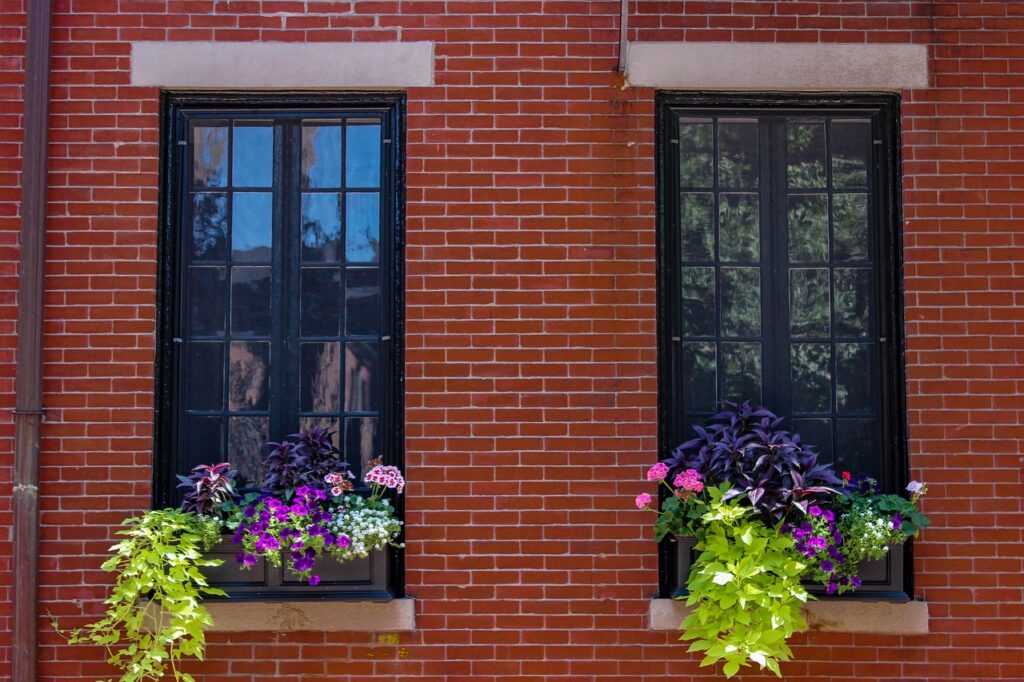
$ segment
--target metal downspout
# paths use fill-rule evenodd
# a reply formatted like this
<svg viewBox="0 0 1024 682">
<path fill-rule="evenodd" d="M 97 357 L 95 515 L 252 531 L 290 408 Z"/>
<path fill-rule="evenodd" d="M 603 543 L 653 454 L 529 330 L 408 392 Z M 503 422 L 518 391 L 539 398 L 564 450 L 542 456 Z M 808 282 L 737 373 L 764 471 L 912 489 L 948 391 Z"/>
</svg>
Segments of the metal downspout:
<svg viewBox="0 0 1024 682">
<path fill-rule="evenodd" d="M 628 46 L 628 28 L 629 6 L 629 0 L 621 0 L 620 10 L 618 58 L 617 70 L 621 73 L 625 72 L 626 66 L 626 53 Z"/>
<path fill-rule="evenodd" d="M 41 384 L 44 253 L 46 226 L 47 163 L 51 30 L 51 0 L 27 0 L 27 17 L 20 215 L 21 219 L 18 305 L 19 309 L 17 355 L 13 497 L 14 529 L 13 682 L 35 682 L 37 676 L 38 632 L 39 431 L 42 418 Z"/>
</svg>

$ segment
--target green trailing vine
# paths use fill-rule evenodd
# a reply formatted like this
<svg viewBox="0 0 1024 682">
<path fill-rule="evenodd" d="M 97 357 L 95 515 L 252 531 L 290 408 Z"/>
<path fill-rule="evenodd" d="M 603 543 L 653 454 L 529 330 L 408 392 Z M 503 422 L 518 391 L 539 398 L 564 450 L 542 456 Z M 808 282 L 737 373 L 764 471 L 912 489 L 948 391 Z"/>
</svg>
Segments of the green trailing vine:
<svg viewBox="0 0 1024 682">
<path fill-rule="evenodd" d="M 791 660 L 792 653 L 786 642 L 793 633 L 807 628 L 800 609 L 810 596 L 800 583 L 807 566 L 794 551 L 792 539 L 767 526 L 757 519 L 750 507 L 741 506 L 739 498 L 724 499 L 732 486 L 724 485 L 707 488 L 708 500 L 702 528 L 696 548 L 700 553 L 692 569 L 688 583 L 687 605 L 695 608 L 684 621 L 682 640 L 695 640 L 688 650 L 703 652 L 702 667 L 723 661 L 723 673 L 730 678 L 752 661 L 780 676 L 779 662 Z"/>
<path fill-rule="evenodd" d="M 101 567 L 116 576 L 114 586 L 105 602 L 108 607 L 103 618 L 95 623 L 64 633 L 54 621 L 54 626 L 71 644 L 88 643 L 104 646 L 108 655 L 107 662 L 122 672 L 121 682 L 155 681 L 170 675 L 178 682 L 194 682 L 192 676 L 180 670 L 179 663 L 183 656 L 202 660 L 205 647 L 204 629 L 212 623 L 210 614 L 200 601 L 207 596 L 225 596 L 223 591 L 209 586 L 199 569 L 221 565 L 222 561 L 203 558 L 203 552 L 220 539 L 220 524 L 215 520 L 198 517 L 193 513 L 167 509 L 150 511 L 125 521 L 118 534 L 125 538 L 111 548 L 113 555 Z"/>
</svg>

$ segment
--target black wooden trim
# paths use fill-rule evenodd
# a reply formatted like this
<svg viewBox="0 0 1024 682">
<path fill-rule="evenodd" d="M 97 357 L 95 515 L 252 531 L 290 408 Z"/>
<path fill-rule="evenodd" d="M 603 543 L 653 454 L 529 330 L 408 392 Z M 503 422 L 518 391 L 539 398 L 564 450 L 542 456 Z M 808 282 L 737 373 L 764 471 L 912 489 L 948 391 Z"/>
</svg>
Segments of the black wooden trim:
<svg viewBox="0 0 1024 682">
<path fill-rule="evenodd" d="M 658 452 L 662 458 L 687 437 L 682 431 L 677 390 L 679 370 L 674 337 L 681 336 L 675 295 L 667 285 L 676 279 L 671 272 L 678 264 L 678 160 L 677 131 L 672 130 L 676 110 L 711 115 L 748 114 L 823 116 L 846 113 L 871 114 L 873 137 L 882 143 L 872 145 L 871 172 L 877 175 L 874 183 L 877 199 L 873 222 L 876 322 L 875 337 L 886 338 L 879 347 L 878 414 L 883 439 L 877 445 L 886 452 L 879 481 L 886 492 L 900 492 L 909 480 L 906 405 L 905 352 L 903 328 L 903 279 L 901 214 L 899 96 L 890 93 L 840 94 L 677 92 L 659 92 L 655 95 L 657 306 L 658 362 Z M 848 596 L 871 599 L 906 599 L 913 594 L 912 543 L 908 542 L 895 560 L 887 563 L 887 580 Z M 686 589 L 680 582 L 680 571 L 688 570 L 687 561 L 680 561 L 676 540 L 667 538 L 659 547 L 659 595 L 668 598 Z M 760 186 L 761 212 L 785 210 L 763 206 L 766 193 L 777 203 L 779 193 Z M 778 173 L 779 159 L 761 159 L 761 165 Z M 778 148 L 778 141 L 760 145 L 761 151 Z M 785 248 L 778 240 L 771 240 L 770 249 Z M 780 352 L 774 342 L 762 352 Z M 781 311 L 789 307 L 778 302 L 771 307 Z M 762 264 L 768 255 L 762 251 Z"/>
<path fill-rule="evenodd" d="M 174 467 L 177 452 L 175 410 L 180 345 L 174 342 L 175 332 L 182 328 L 181 292 L 182 220 L 187 214 L 187 145 L 179 145 L 178 140 L 186 140 L 188 115 L 219 116 L 234 118 L 279 116 L 293 118 L 374 113 L 380 118 L 383 143 L 382 161 L 384 177 L 380 189 L 383 205 L 380 229 L 381 249 L 379 268 L 384 309 L 381 334 L 379 361 L 387 370 L 387 380 L 383 382 L 378 422 L 380 451 L 387 464 L 404 465 L 404 318 L 405 136 L 406 94 L 374 91 L 249 93 L 245 92 L 166 91 L 161 92 L 159 222 L 158 249 L 155 426 L 154 434 L 153 505 L 158 508 L 174 505 L 176 481 Z M 404 596 L 404 551 L 394 547 L 369 557 L 375 579 L 366 584 L 313 588 L 303 585 L 283 585 L 283 576 L 258 589 L 242 591 L 250 598 L 335 598 L 382 599 Z M 274 230 L 280 229 L 295 206 L 287 199 L 277 202 Z M 292 126 L 279 126 L 274 145 L 280 145 Z M 404 505 L 401 496 L 395 501 L 400 519 L 404 516 Z M 344 442 L 344 417 L 339 422 L 339 442 Z M 287 173 L 290 166 L 284 162 L 282 172 Z M 276 418 L 272 410 L 272 429 Z"/>
</svg>

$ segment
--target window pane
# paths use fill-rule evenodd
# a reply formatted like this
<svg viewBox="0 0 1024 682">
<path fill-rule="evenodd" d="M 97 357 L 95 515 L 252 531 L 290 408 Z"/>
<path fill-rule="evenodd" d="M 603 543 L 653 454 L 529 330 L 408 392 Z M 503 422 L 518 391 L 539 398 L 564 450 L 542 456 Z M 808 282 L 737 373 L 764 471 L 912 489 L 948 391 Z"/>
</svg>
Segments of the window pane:
<svg viewBox="0 0 1024 682">
<path fill-rule="evenodd" d="M 179 473 L 184 474 L 200 464 L 218 463 L 224 461 L 223 439 L 223 418 L 219 416 L 195 416 L 189 415 L 185 419 L 180 448 L 180 461 L 181 467 Z"/>
<path fill-rule="evenodd" d="M 341 274 L 338 268 L 303 268 L 301 272 L 300 325 L 300 334 L 305 337 L 325 336 L 330 337 L 337 337 L 340 332 L 341 309 L 342 307 Z"/>
<path fill-rule="evenodd" d="M 271 324 L 270 303 L 271 267 L 234 267 L 231 272 L 232 280 L 231 305 L 231 330 L 233 335 L 241 335 L 266 336 L 270 334 Z"/>
<path fill-rule="evenodd" d="M 827 343 L 799 343 L 791 345 L 791 365 L 792 403 L 795 412 L 831 412 L 832 392 L 831 345 Z"/>
<path fill-rule="evenodd" d="M 833 253 L 836 261 L 863 261 L 868 259 L 869 248 L 868 233 L 868 198 L 866 194 L 835 194 L 833 198 Z"/>
<path fill-rule="evenodd" d="M 682 394 L 683 408 L 686 413 L 699 412 L 713 412 L 716 407 L 717 395 L 716 385 L 717 369 L 715 342 L 685 342 L 681 344 L 682 375 Z"/>
<path fill-rule="evenodd" d="M 872 413 L 871 378 L 872 374 L 871 351 L 871 344 L 858 344 L 838 343 L 836 347 L 837 362 L 836 393 L 837 411 L 841 413 Z"/>
<path fill-rule="evenodd" d="M 271 187 L 273 180 L 273 164 L 274 130 L 272 126 L 235 125 L 233 133 L 232 185 L 238 187 Z"/>
<path fill-rule="evenodd" d="M 713 125 L 711 119 L 681 119 L 679 126 L 680 180 L 681 187 L 711 187 L 713 183 Z"/>
<path fill-rule="evenodd" d="M 302 188 L 341 188 L 341 125 L 332 126 L 307 126 L 302 128 Z"/>
<path fill-rule="evenodd" d="M 863 268 L 836 268 L 833 274 L 835 286 L 834 300 L 836 335 L 847 337 L 866 337 L 869 333 L 869 310 L 871 302 L 871 270 Z"/>
<path fill-rule="evenodd" d="M 829 285 L 828 268 L 802 268 L 790 270 L 790 330 L 793 337 L 813 337 L 828 336 L 830 327 L 829 318 Z"/>
<path fill-rule="evenodd" d="M 713 336 L 715 332 L 715 269 L 711 267 L 682 267 L 681 272 L 681 321 L 683 334 L 687 336 Z"/>
<path fill-rule="evenodd" d="M 792 419 L 793 431 L 801 436 L 801 441 L 814 446 L 819 454 L 819 463 L 826 464 L 834 461 L 832 434 L 832 418 L 801 418 L 803 419 Z"/>
<path fill-rule="evenodd" d="M 351 467 L 360 482 L 370 468 L 369 463 L 380 454 L 378 419 L 374 417 L 351 417 L 345 419 L 344 457 Z"/>
<path fill-rule="evenodd" d="M 325 413 L 334 413 L 339 412 L 342 374 L 341 367 L 341 342 L 325 342 L 321 343 L 300 343 L 300 410 L 304 412 Z"/>
<path fill-rule="evenodd" d="M 227 218 L 226 210 L 227 202 L 227 195 L 223 193 L 195 193 L 193 197 L 193 221 L 191 254 L 194 261 L 210 260 L 221 261 L 226 260 Z"/>
<path fill-rule="evenodd" d="M 302 223 L 302 260 L 310 262 L 337 262 L 340 258 L 341 217 L 340 194 L 332 193 L 302 194 L 301 219 Z"/>
<path fill-rule="evenodd" d="M 238 473 L 242 487 L 257 487 L 262 479 L 261 467 L 266 443 L 270 440 L 269 429 L 269 417 L 228 417 L 228 459 Z"/>
<path fill-rule="evenodd" d="M 351 188 L 374 188 L 380 186 L 381 166 L 381 128 L 379 124 L 348 124 L 346 128 L 346 187 Z"/>
<path fill-rule="evenodd" d="M 749 400 L 757 404 L 762 403 L 762 383 L 761 344 L 757 342 L 724 342 L 719 344 L 722 364 L 722 399 L 737 402 Z"/>
<path fill-rule="evenodd" d="M 787 173 L 789 186 L 793 188 L 820 188 L 826 186 L 825 154 L 825 127 L 823 122 L 803 122 L 801 123 L 788 123 L 787 128 Z"/>
<path fill-rule="evenodd" d="M 867 161 L 871 146 L 871 121 L 843 121 L 832 123 L 831 130 L 832 179 L 834 187 L 863 187 L 867 185 Z"/>
<path fill-rule="evenodd" d="M 345 395 L 344 408 L 346 412 L 375 412 L 379 410 L 378 344 L 373 342 L 347 342 L 345 346 Z"/>
<path fill-rule="evenodd" d="M 346 198 L 346 260 L 350 263 L 375 263 L 379 261 L 380 209 L 380 193 L 347 193 Z"/>
<path fill-rule="evenodd" d="M 219 342 L 191 342 L 186 345 L 186 373 L 185 406 L 187 410 L 216 411 L 223 409 L 223 396 L 224 344 Z"/>
<path fill-rule="evenodd" d="M 758 184 L 758 127 L 756 122 L 721 121 L 719 125 L 719 183 L 720 187 L 741 188 L 756 188 Z"/>
<path fill-rule="evenodd" d="M 681 197 L 681 256 L 684 261 L 708 261 L 713 259 L 714 239 L 714 195 L 710 193 L 683 193 Z"/>
<path fill-rule="evenodd" d="M 791 195 L 788 199 L 787 219 L 790 263 L 824 262 L 828 261 L 829 236 L 828 231 L 828 198 L 823 194 L 817 195 Z"/>
<path fill-rule="evenodd" d="M 211 127 L 197 126 L 193 128 L 193 185 L 197 187 L 226 187 L 227 168 L 228 127 L 224 126 Z"/>
<path fill-rule="evenodd" d="M 721 279 L 721 336 L 744 337 L 759 336 L 761 331 L 761 293 L 759 268 L 740 268 L 729 267 L 720 269 Z"/>
<path fill-rule="evenodd" d="M 379 273 L 377 269 L 351 268 L 346 271 L 345 300 L 346 334 L 351 335 L 375 335 L 379 333 L 381 321 L 381 293 Z"/>
<path fill-rule="evenodd" d="M 837 428 L 837 445 L 838 449 L 835 467 L 837 471 L 850 471 L 856 473 L 864 473 L 877 478 L 879 474 L 878 465 L 878 451 L 875 437 L 876 429 L 874 420 L 866 419 L 838 419 L 836 424 Z"/>
<path fill-rule="evenodd" d="M 722 261 L 743 262 L 756 262 L 760 260 L 760 231 L 759 198 L 757 194 L 732 194 L 722 193 L 719 199 L 719 256 Z"/>
<path fill-rule="evenodd" d="M 232 214 L 232 260 L 239 262 L 258 262 L 269 263 L 271 259 L 273 209 L 273 194 L 267 193 L 238 192 L 233 195 Z"/>
<path fill-rule="evenodd" d="M 207 336 L 217 337 L 225 335 L 225 303 L 227 283 L 227 267 L 189 267 L 188 276 L 189 321 L 187 326 L 189 337 Z"/>
<path fill-rule="evenodd" d="M 228 410 L 233 412 L 244 411 L 265 411 L 269 409 L 269 357 L 270 343 L 264 342 L 232 341 L 230 345 L 230 354 L 228 402 Z"/>
</svg>

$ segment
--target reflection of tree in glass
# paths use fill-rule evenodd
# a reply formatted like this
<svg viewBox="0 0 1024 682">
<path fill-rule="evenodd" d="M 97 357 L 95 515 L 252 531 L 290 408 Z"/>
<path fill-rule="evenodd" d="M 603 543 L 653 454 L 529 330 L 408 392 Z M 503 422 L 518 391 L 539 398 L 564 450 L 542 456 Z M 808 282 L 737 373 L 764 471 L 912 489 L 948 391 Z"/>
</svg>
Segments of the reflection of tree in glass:
<svg viewBox="0 0 1024 682">
<path fill-rule="evenodd" d="M 749 400 L 759 404 L 762 400 L 761 344 L 754 342 L 720 343 L 722 360 L 723 390 L 722 400 L 739 401 Z"/>
<path fill-rule="evenodd" d="M 193 257 L 197 260 L 223 260 L 225 248 L 227 231 L 226 210 L 226 194 L 220 193 L 195 193 L 193 197 L 193 224 L 192 247 Z"/>
<path fill-rule="evenodd" d="M 722 336 L 751 337 L 760 335 L 761 323 L 760 269 L 748 267 L 739 268 L 727 267 L 720 270 L 721 294 L 721 332 Z"/>
<path fill-rule="evenodd" d="M 869 293 L 870 281 L 870 271 L 863 269 L 838 268 L 834 271 L 835 285 L 834 298 L 835 296 L 836 334 L 844 336 L 863 336 L 867 334 L 867 327 L 870 299 Z"/>
<path fill-rule="evenodd" d="M 716 378 L 717 374 L 716 359 L 716 344 L 712 342 L 688 342 L 682 344 L 681 355 L 684 375 L 683 380 L 683 403 L 687 412 L 714 411 L 716 406 L 717 394 Z"/>
<path fill-rule="evenodd" d="M 687 335 L 706 336 L 713 335 L 715 330 L 715 319 L 714 312 L 715 292 L 714 267 L 683 267 L 681 271 L 681 308 L 683 333 Z"/>
<path fill-rule="evenodd" d="M 857 194 L 835 194 L 833 198 L 834 243 L 834 255 L 837 260 L 866 260 L 868 248 L 867 203 L 867 194 Z"/>
<path fill-rule="evenodd" d="M 713 251 L 714 237 L 714 228 L 712 216 L 713 195 L 709 193 L 685 193 L 682 198 L 681 235 L 681 251 L 683 260 L 702 261 L 711 260 Z"/>
<path fill-rule="evenodd" d="M 791 187 L 825 187 L 825 162 L 824 125 L 819 123 L 809 123 L 807 124 L 791 124 L 787 126 L 787 170 L 788 182 Z"/>
<path fill-rule="evenodd" d="M 712 174 L 713 126 L 709 123 L 680 122 L 679 131 L 680 165 L 680 182 L 682 187 L 710 187 L 713 183 Z"/>
<path fill-rule="evenodd" d="M 229 411 L 241 411 L 257 409 L 265 409 L 268 399 L 267 392 L 269 367 L 268 366 L 267 343 L 232 342 L 230 346 L 229 393 Z"/>
<path fill-rule="evenodd" d="M 720 194 L 719 213 L 720 236 L 719 255 L 724 260 L 739 262 L 755 262 L 759 260 L 759 250 L 760 230 L 758 197 L 754 195 L 736 194 Z"/>
<path fill-rule="evenodd" d="M 788 228 L 789 252 L 791 262 L 820 262 L 828 260 L 828 237 L 827 198 L 823 195 L 790 196 L 787 216 Z"/>
<path fill-rule="evenodd" d="M 269 439 L 269 419 L 264 417 L 229 417 L 228 449 L 229 453 L 228 459 L 236 470 L 242 487 L 254 487 L 261 479 L 261 467 L 264 445 Z"/>
<path fill-rule="evenodd" d="M 806 337 L 827 335 L 829 331 L 829 293 L 828 270 L 823 268 L 795 269 L 790 271 L 790 312 L 791 332 L 794 337 Z"/>
<path fill-rule="evenodd" d="M 822 343 L 799 343 L 793 344 L 791 358 L 794 396 L 793 401 L 794 408 L 799 412 L 831 412 L 831 360 L 830 345 Z"/>
<path fill-rule="evenodd" d="M 757 125 L 750 123 L 723 123 L 719 127 L 719 185 L 727 187 L 756 187 L 758 178 L 755 169 L 757 158 Z"/>
</svg>

